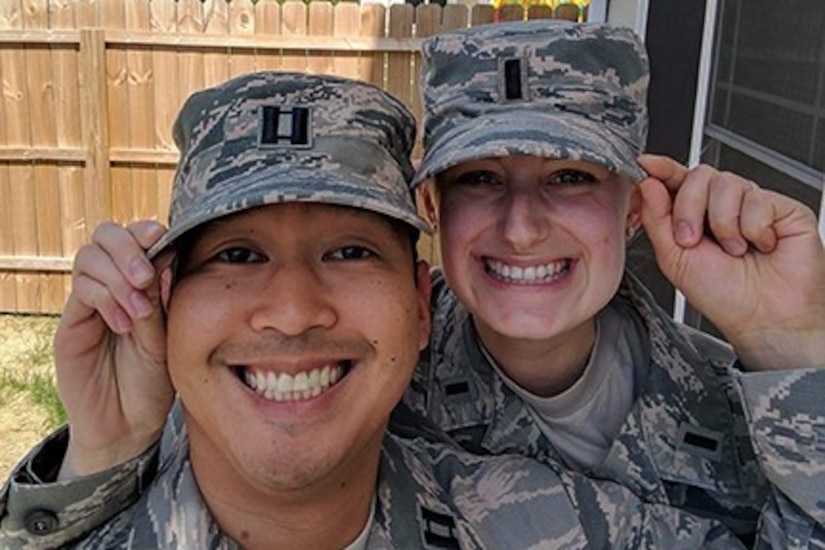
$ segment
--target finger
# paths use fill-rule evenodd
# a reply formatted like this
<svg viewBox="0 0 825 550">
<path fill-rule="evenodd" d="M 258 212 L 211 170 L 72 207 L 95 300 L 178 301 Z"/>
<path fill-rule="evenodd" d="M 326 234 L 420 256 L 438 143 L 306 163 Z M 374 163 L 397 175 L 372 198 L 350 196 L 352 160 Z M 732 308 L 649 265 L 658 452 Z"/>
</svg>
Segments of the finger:
<svg viewBox="0 0 825 550">
<path fill-rule="evenodd" d="M 112 257 L 102 248 L 96 244 L 83 246 L 78 252 L 75 259 L 73 286 L 84 284 L 77 290 L 91 289 L 91 293 L 85 297 L 85 302 L 91 307 L 105 307 L 105 311 L 109 311 L 108 300 L 100 296 L 101 292 L 105 291 L 127 314 L 132 320 L 146 317 L 151 313 L 153 306 L 141 288 L 136 287 L 128 278 Z M 88 278 L 96 283 L 93 287 L 87 282 L 83 282 L 83 278 Z M 115 320 L 107 317 L 107 321 Z M 98 291 L 98 285 L 103 289 Z"/>
<path fill-rule="evenodd" d="M 150 284 L 155 276 L 155 271 L 150 261 L 146 258 L 145 249 L 130 231 L 129 229 L 113 223 L 104 223 L 97 227 L 92 236 L 92 242 L 108 254 L 114 263 L 132 285 L 137 288 L 142 288 Z"/>
<path fill-rule="evenodd" d="M 131 316 L 119 303 L 108 289 L 98 281 L 85 275 L 80 275 L 74 278 L 71 305 L 75 307 L 83 306 L 88 310 L 96 312 L 111 331 L 117 334 L 125 334 L 131 331 L 133 327 L 133 321 Z M 64 315 L 73 314 L 68 301 Z"/>
<path fill-rule="evenodd" d="M 699 243 L 703 235 L 704 227 L 704 222 L 708 208 L 710 191 L 715 184 L 719 172 L 706 165 L 700 165 L 685 174 L 684 180 L 675 193 L 673 210 L 674 230 L 677 242 L 684 247 L 692 247 Z"/>
<path fill-rule="evenodd" d="M 637 160 L 642 168 L 647 172 L 649 176 L 660 180 L 666 187 L 670 191 L 675 191 L 681 186 L 688 172 L 686 167 L 669 157 L 657 155 L 646 154 L 638 157 Z"/>
<path fill-rule="evenodd" d="M 646 233 L 660 262 L 665 260 L 671 251 L 675 250 L 678 246 L 673 236 L 671 211 L 672 205 L 672 200 L 664 184 L 656 178 L 648 178 L 639 184 L 639 189 L 643 200 L 641 216 Z"/>
<path fill-rule="evenodd" d="M 748 244 L 743 235 L 740 226 L 740 219 L 745 193 L 752 184 L 747 180 L 729 172 L 720 172 L 713 183 L 710 193 L 708 208 L 708 223 L 712 236 L 728 254 L 735 256 L 742 256 L 748 251 Z"/>
<path fill-rule="evenodd" d="M 144 291 L 147 299 L 152 305 L 151 313 L 134 321 L 132 335 L 139 344 L 141 349 L 149 351 L 153 353 L 162 354 L 165 349 L 165 343 L 166 339 L 164 310 L 161 303 L 162 281 L 169 272 L 169 267 L 156 270 L 157 276 L 153 281 Z M 155 360 L 161 360 L 157 356 Z"/>
<path fill-rule="evenodd" d="M 140 220 L 127 225 L 127 229 L 144 250 L 147 250 L 158 241 L 167 230 L 162 224 L 154 220 Z"/>
<path fill-rule="evenodd" d="M 774 250 L 778 241 L 776 233 L 773 226 L 775 213 L 773 195 L 756 187 L 752 187 L 745 194 L 740 216 L 740 226 L 743 237 L 762 253 L 768 253 Z"/>
</svg>

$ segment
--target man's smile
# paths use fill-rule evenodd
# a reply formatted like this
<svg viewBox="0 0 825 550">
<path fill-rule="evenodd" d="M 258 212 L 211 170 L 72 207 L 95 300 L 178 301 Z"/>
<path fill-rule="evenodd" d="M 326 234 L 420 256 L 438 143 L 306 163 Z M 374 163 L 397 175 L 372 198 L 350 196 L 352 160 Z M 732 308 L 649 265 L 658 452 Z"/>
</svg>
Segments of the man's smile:
<svg viewBox="0 0 825 550">
<path fill-rule="evenodd" d="M 278 402 L 294 401 L 310 399 L 321 395 L 332 387 L 348 373 L 352 366 L 352 361 L 346 360 L 334 364 L 330 364 L 295 373 L 284 372 L 280 373 L 270 370 L 261 370 L 246 366 L 236 366 L 236 371 L 243 382 L 258 394 L 266 399 Z"/>
</svg>

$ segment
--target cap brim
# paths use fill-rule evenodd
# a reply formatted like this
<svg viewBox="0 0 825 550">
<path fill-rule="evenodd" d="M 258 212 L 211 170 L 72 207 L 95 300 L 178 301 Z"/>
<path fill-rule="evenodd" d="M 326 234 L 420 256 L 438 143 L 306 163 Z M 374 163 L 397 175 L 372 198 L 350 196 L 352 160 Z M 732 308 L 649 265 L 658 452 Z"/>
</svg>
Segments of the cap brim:
<svg viewBox="0 0 825 550">
<path fill-rule="evenodd" d="M 413 182 L 414 187 L 449 168 L 465 162 L 487 158 L 495 158 L 513 155 L 528 155 L 554 159 L 570 159 L 588 162 L 604 166 L 612 172 L 624 175 L 634 182 L 645 179 L 646 173 L 637 162 L 638 152 L 602 124 L 592 121 L 581 115 L 559 111 L 550 113 L 527 110 L 508 110 L 472 118 L 446 132 L 429 146 Z"/>
<path fill-rule="evenodd" d="M 220 189 L 232 189 L 231 193 L 219 193 L 206 194 L 195 214 L 177 222 L 146 254 L 151 259 L 157 255 L 185 233 L 205 223 L 226 216 L 261 206 L 292 202 L 319 203 L 354 207 L 381 214 L 400 221 L 426 233 L 433 233 L 430 224 L 411 210 L 415 208 L 412 198 L 407 202 L 384 186 L 376 185 L 375 175 L 367 177 L 345 168 L 334 172 L 319 170 L 311 166 L 298 166 L 288 163 L 270 165 L 253 173 L 243 174 L 220 184 Z"/>
</svg>

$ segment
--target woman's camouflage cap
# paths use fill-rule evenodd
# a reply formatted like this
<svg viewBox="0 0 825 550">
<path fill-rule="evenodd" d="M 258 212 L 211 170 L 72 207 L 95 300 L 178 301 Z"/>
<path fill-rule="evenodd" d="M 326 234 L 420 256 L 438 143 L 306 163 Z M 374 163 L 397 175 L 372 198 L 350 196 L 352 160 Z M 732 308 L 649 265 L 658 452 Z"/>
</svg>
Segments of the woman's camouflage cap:
<svg viewBox="0 0 825 550">
<path fill-rule="evenodd" d="M 430 231 L 429 224 L 418 215 L 409 186 L 414 171 L 409 158 L 415 137 L 415 119 L 397 99 L 369 84 L 339 77 L 280 72 L 260 72 L 239 77 L 217 86 L 197 92 L 187 99 L 174 124 L 173 135 L 181 154 L 173 184 L 168 233 L 148 252 L 151 258 L 186 232 L 208 221 L 259 206 L 287 202 L 312 202 L 342 205 L 365 209 L 394 218 L 426 232 Z"/>
<path fill-rule="evenodd" d="M 648 59 L 642 43 L 630 29 L 600 24 L 540 20 L 536 21 L 491 24 L 443 33 L 424 40 L 422 47 L 422 71 L 424 118 L 424 158 L 414 181 L 416 185 L 455 165 L 471 160 L 520 154 L 559 159 L 574 159 L 597 163 L 636 182 L 646 175 L 635 159 L 645 149 L 648 124 L 646 98 L 649 79 Z"/>
</svg>

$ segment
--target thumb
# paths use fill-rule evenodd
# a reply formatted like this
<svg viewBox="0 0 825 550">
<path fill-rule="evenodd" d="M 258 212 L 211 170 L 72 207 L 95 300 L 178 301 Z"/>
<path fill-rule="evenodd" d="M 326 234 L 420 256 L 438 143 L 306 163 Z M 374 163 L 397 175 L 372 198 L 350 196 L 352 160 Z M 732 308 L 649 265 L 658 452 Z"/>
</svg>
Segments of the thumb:
<svg viewBox="0 0 825 550">
<path fill-rule="evenodd" d="M 174 258 L 173 254 L 167 251 L 156 258 L 153 262 L 155 269 L 155 278 L 145 290 L 145 295 L 152 305 L 151 312 L 147 317 L 136 320 L 133 329 L 133 336 L 145 353 L 149 354 L 154 361 L 160 364 L 165 363 L 166 345 L 165 306 L 162 302 L 164 289 L 164 278 L 168 278 L 169 268 Z"/>
<path fill-rule="evenodd" d="M 674 239 L 672 213 L 672 200 L 664 183 L 654 177 L 649 177 L 638 184 L 642 200 L 642 208 L 641 215 L 642 223 L 656 255 L 660 265 L 672 254 L 680 248 Z"/>
</svg>

